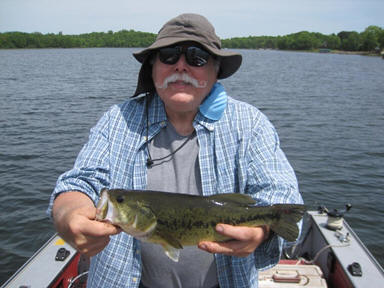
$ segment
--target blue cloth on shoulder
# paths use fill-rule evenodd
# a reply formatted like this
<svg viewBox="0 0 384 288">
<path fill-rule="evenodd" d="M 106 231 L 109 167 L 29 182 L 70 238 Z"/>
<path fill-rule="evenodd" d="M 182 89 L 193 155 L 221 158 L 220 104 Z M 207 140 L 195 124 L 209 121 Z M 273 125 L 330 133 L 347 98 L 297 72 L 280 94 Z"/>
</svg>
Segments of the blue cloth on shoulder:
<svg viewBox="0 0 384 288">
<path fill-rule="evenodd" d="M 215 121 L 220 119 L 222 116 L 225 109 L 227 105 L 227 94 L 222 84 L 218 82 L 216 82 L 212 88 L 210 93 L 202 103 L 199 108 L 200 111 L 205 117 Z"/>
</svg>

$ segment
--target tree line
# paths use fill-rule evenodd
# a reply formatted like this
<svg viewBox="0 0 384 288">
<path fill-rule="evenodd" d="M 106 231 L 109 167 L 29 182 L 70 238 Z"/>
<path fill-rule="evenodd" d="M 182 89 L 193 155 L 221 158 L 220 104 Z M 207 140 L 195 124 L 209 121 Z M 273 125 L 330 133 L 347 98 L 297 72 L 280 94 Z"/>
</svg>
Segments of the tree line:
<svg viewBox="0 0 384 288">
<path fill-rule="evenodd" d="M 384 29 L 377 26 L 370 26 L 360 33 L 353 31 L 342 31 L 337 34 L 325 35 L 320 33 L 304 31 L 283 36 L 259 36 L 239 37 L 227 39 L 222 39 L 223 48 L 256 49 L 304 50 L 310 50 L 325 49 L 349 51 L 355 51 L 378 52 L 384 49 Z M 0 48 L 6 49 L 19 48 L 79 48 L 102 47 L 147 47 L 155 40 L 156 34 L 131 30 L 123 30 L 116 32 L 111 31 L 105 32 L 96 32 L 77 35 L 65 35 L 61 32 L 55 34 L 51 33 L 47 34 L 38 33 L 10 32 L 0 33 Z"/>
<path fill-rule="evenodd" d="M 0 48 L 12 49 L 13 48 L 82 48 L 105 47 L 145 47 L 150 45 L 156 38 L 156 34 L 136 31 L 132 30 L 122 30 L 118 32 L 108 31 L 107 33 L 101 32 L 95 32 L 77 35 L 64 35 L 61 31 L 57 34 L 50 33 L 48 34 L 44 34 L 37 32 L 33 33 L 13 32 L 0 33 Z"/>
<path fill-rule="evenodd" d="M 310 50 L 325 49 L 349 51 L 355 51 L 378 52 L 384 49 L 384 29 L 377 26 L 370 26 L 360 33 L 353 31 L 343 31 L 337 34 L 326 35 L 319 33 L 304 31 L 283 36 L 278 36 L 274 37 L 270 36 L 253 36 L 238 38 L 224 39 L 223 43 L 225 47 L 232 48 L 263 49 L 297 50 Z"/>
</svg>

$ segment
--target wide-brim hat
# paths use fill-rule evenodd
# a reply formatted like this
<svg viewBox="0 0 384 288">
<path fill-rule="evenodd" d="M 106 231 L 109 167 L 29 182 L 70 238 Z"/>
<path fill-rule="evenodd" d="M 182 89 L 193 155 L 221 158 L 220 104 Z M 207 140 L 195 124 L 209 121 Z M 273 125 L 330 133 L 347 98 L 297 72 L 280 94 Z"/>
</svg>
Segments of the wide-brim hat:
<svg viewBox="0 0 384 288">
<path fill-rule="evenodd" d="M 240 67 L 242 60 L 241 54 L 237 53 L 221 48 L 221 43 L 220 38 L 216 35 L 215 30 L 211 23 L 203 16 L 196 14 L 182 14 L 168 21 L 160 30 L 154 43 L 147 48 L 139 52 L 133 53 L 134 56 L 142 65 L 139 75 L 137 88 L 134 97 L 143 93 L 153 92 L 155 90 L 152 78 L 152 68 L 149 62 L 150 55 L 160 48 L 170 46 L 182 42 L 196 42 L 213 55 L 220 59 L 220 66 L 217 77 L 219 79 L 223 79 L 228 77 L 235 73 Z"/>
</svg>

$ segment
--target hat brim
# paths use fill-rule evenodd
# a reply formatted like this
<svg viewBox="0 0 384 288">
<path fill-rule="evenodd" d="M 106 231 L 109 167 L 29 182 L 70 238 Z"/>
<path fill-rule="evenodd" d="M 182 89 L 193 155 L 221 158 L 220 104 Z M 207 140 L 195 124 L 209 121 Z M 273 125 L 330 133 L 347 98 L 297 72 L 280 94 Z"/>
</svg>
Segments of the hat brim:
<svg viewBox="0 0 384 288">
<path fill-rule="evenodd" d="M 146 49 L 140 51 L 133 54 L 137 61 L 142 63 L 146 60 L 149 55 L 158 49 L 169 46 L 179 43 L 184 42 L 195 42 L 202 46 L 212 54 L 220 58 L 220 67 L 218 75 L 218 79 L 223 79 L 228 77 L 235 73 L 240 67 L 242 62 L 242 58 L 241 54 L 237 53 L 224 49 L 220 49 L 214 48 L 198 41 L 193 41 L 193 39 L 187 39 L 180 37 L 166 37 L 168 38 L 159 39 Z"/>
</svg>

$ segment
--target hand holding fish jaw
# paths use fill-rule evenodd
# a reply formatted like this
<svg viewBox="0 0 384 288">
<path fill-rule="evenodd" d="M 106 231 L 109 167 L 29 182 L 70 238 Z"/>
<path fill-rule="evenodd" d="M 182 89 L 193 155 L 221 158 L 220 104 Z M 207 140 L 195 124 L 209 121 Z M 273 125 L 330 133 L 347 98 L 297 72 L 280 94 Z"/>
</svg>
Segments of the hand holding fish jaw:
<svg viewBox="0 0 384 288">
<path fill-rule="evenodd" d="M 73 219 L 69 225 L 70 231 L 73 235 L 73 239 L 72 241 L 73 245 L 79 252 L 88 256 L 93 256 L 102 251 L 109 242 L 110 240 L 110 236 L 117 234 L 122 230 L 109 223 L 96 221 L 94 220 L 96 212 L 94 208 L 83 207 L 74 212 L 79 214 L 72 218 Z"/>
<path fill-rule="evenodd" d="M 269 237 L 269 233 L 270 229 L 268 226 L 248 227 L 242 226 L 234 226 L 226 224 L 218 224 L 216 227 L 216 231 L 220 234 L 227 236 L 233 239 L 228 241 L 222 242 L 215 242 L 203 241 L 199 243 L 198 247 L 201 249 L 210 253 L 217 253 L 226 255 L 230 256 L 245 257 L 254 252 L 257 247 Z"/>
<path fill-rule="evenodd" d="M 64 240 L 81 253 L 87 256 L 93 256 L 102 251 L 109 242 L 110 236 L 120 233 L 121 229 L 109 223 L 96 221 L 95 219 L 96 213 L 96 209 L 90 199 L 81 192 L 68 192 L 59 195 L 55 200 L 53 212 L 54 223 L 59 234 Z"/>
</svg>

